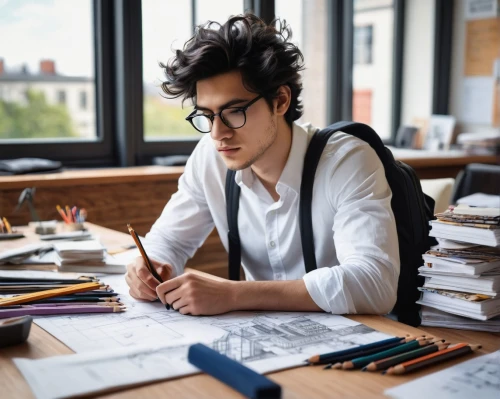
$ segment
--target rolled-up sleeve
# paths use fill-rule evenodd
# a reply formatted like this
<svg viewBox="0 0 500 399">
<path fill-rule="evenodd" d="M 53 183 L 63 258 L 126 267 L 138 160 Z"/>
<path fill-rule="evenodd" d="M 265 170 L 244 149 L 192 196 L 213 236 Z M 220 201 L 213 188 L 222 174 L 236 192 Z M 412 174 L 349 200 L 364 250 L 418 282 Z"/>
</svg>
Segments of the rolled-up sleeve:
<svg viewBox="0 0 500 399">
<path fill-rule="evenodd" d="M 333 239 L 339 264 L 326 265 L 306 274 L 303 278 L 309 293 L 318 306 L 327 312 L 338 314 L 356 313 L 375 314 L 384 314 L 391 311 L 396 301 L 397 287 L 400 267 L 398 241 L 395 221 L 391 206 L 392 193 L 386 179 L 383 165 L 373 149 L 366 145 L 359 145 L 346 154 L 329 175 L 330 202 L 335 212 L 333 229 Z"/>
<path fill-rule="evenodd" d="M 203 243 L 215 226 L 203 190 L 203 186 L 196 173 L 200 168 L 199 161 L 200 149 L 198 145 L 186 165 L 185 170 L 179 181 L 178 191 L 173 195 L 166 205 L 161 215 L 153 225 L 150 231 L 145 237 L 144 246 L 150 258 L 173 265 L 175 277 L 182 274 L 187 260 L 193 256 L 196 251 Z"/>
</svg>

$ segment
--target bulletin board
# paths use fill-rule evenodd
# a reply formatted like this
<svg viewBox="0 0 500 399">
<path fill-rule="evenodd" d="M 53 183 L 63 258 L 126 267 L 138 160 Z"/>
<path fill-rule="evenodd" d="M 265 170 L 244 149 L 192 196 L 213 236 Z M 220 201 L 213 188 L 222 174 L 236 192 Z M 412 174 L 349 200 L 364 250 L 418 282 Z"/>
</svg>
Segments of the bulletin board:
<svg viewBox="0 0 500 399">
<path fill-rule="evenodd" d="M 464 122 L 495 126 L 500 126 L 500 31 L 499 0 L 467 0 L 465 16 L 465 43 L 464 76 L 462 92 L 462 110 L 460 119 Z"/>
</svg>

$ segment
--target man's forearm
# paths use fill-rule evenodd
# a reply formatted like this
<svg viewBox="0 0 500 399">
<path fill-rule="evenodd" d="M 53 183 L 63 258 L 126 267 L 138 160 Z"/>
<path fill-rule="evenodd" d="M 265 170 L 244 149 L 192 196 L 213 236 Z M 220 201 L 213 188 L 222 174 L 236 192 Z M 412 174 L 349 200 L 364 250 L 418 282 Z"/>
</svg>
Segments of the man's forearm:
<svg viewBox="0 0 500 399">
<path fill-rule="evenodd" d="M 289 311 L 322 311 L 320 307 L 314 302 L 308 292 L 305 284 L 303 280 L 294 280 L 290 281 L 248 281 L 234 282 L 231 286 L 231 298 L 234 298 L 233 306 L 233 310 L 266 310 Z"/>
</svg>

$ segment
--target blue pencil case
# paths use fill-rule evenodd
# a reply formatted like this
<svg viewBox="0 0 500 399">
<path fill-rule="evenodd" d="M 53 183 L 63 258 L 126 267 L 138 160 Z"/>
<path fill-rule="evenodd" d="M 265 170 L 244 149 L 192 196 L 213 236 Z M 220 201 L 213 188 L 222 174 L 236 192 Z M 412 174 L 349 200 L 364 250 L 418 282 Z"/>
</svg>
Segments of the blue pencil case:
<svg viewBox="0 0 500 399">
<path fill-rule="evenodd" d="M 202 344 L 195 344 L 190 346 L 188 353 L 188 361 L 199 369 L 212 376 L 249 398 L 254 399 L 277 399 L 281 398 L 281 386 L 270 380 L 264 376 Z"/>
</svg>

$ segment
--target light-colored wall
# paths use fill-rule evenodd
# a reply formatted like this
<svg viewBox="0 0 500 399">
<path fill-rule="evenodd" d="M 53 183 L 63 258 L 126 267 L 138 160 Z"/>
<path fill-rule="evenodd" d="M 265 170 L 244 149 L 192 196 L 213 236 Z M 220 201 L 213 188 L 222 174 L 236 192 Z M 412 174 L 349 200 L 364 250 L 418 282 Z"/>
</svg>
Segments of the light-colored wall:
<svg viewBox="0 0 500 399">
<path fill-rule="evenodd" d="M 432 111 L 432 92 L 433 88 L 434 36 L 435 0 L 412 0 L 406 2 L 405 17 L 404 55 L 403 62 L 402 103 L 401 124 L 412 124 L 413 118 L 428 118 Z"/>
</svg>

